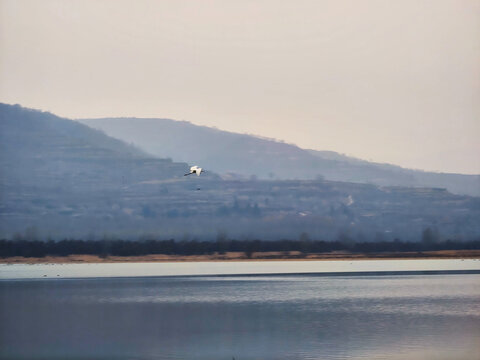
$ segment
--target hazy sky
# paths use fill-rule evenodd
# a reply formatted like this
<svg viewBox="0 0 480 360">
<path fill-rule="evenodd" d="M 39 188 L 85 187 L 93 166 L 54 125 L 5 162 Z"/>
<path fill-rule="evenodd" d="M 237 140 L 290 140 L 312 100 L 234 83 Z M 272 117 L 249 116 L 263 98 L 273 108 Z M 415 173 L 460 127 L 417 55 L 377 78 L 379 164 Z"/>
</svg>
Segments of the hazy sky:
<svg viewBox="0 0 480 360">
<path fill-rule="evenodd" d="M 337 151 L 365 159 L 393 163 L 408 167 L 451 172 L 480 173 L 480 1 L 465 0 L 361 1 L 292 1 L 198 1 L 138 1 L 0 0 L 0 101 L 46 110 L 71 118 L 119 116 L 166 117 L 238 132 L 251 133 L 280 139 L 308 148 Z"/>
</svg>

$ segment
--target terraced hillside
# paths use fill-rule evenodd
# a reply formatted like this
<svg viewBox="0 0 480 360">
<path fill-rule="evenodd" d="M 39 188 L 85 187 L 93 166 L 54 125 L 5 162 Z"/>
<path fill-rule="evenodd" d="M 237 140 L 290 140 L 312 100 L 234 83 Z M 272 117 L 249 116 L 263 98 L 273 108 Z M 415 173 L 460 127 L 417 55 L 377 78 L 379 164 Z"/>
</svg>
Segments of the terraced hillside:
<svg viewBox="0 0 480 360">
<path fill-rule="evenodd" d="M 245 178 L 255 177 L 262 179 L 292 180 L 297 179 L 310 180 L 320 178 L 335 181 L 369 183 L 382 186 L 431 187 L 445 188 L 453 193 L 480 196 L 480 175 L 447 174 L 407 169 L 394 165 L 375 163 L 353 158 L 331 151 L 306 150 L 294 145 L 250 135 L 233 133 L 196 125 L 183 121 L 165 119 L 115 118 L 106 118 L 102 119 L 79 119 L 80 122 L 104 131 L 111 136 L 133 143 L 152 154 L 163 157 L 170 157 L 176 161 L 191 161 L 200 163 L 227 178 L 240 175 Z"/>
<path fill-rule="evenodd" d="M 0 237 L 41 239 L 69 237 L 82 238 L 110 238 L 143 239 L 152 237 L 162 239 L 221 239 L 227 237 L 242 239 L 292 239 L 305 238 L 329 240 L 340 239 L 352 241 L 385 240 L 420 240 L 425 229 L 430 228 L 434 239 L 477 239 L 480 235 L 480 198 L 456 195 L 439 188 L 381 187 L 371 184 L 329 181 L 323 179 L 309 180 L 226 180 L 211 172 L 197 176 L 183 176 L 189 165 L 147 155 L 138 149 L 79 123 L 42 112 L 9 105 L 0 105 Z"/>
</svg>

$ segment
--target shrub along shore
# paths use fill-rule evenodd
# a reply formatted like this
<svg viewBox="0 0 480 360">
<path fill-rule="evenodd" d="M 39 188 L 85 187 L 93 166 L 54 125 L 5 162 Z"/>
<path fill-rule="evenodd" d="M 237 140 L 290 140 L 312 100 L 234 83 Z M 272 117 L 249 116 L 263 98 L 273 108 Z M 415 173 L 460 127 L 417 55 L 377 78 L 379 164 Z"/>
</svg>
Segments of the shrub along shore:
<svg viewBox="0 0 480 360">
<path fill-rule="evenodd" d="M 267 241 L 259 240 L 235 240 L 223 239 L 215 241 L 197 241 L 153 240 L 136 241 L 116 240 L 80 240 L 67 239 L 58 241 L 0 240 L 0 262 L 6 263 L 17 262 L 80 262 L 131 261 L 216 261 L 239 260 L 305 260 L 408 258 L 480 258 L 480 240 L 471 241 L 403 242 L 399 240 L 388 242 L 348 242 L 334 241 L 288 240 Z"/>
</svg>

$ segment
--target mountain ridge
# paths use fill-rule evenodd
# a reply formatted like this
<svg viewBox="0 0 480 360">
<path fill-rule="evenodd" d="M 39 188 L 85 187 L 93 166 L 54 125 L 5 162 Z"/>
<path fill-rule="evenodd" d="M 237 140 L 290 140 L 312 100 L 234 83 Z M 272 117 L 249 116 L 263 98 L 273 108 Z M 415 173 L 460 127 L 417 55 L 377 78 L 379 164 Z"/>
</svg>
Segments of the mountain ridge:
<svg viewBox="0 0 480 360">
<path fill-rule="evenodd" d="M 220 239 L 224 238 L 277 240 L 306 238 L 343 241 L 394 240 L 418 241 L 429 227 L 435 239 L 477 239 L 480 233 L 480 198 L 456 195 L 442 189 L 398 187 L 381 187 L 377 185 L 324 180 L 320 178 L 311 180 L 241 179 L 222 179 L 208 168 L 202 176 L 184 176 L 189 164 L 156 157 L 82 124 L 47 113 L 15 106 L 1 104 L 0 110 L 0 238 L 57 239 L 64 237 L 92 239 L 96 237 L 132 239 Z M 269 158 L 262 157 L 271 143 L 260 142 L 261 147 L 252 137 L 233 135 L 222 142 L 233 145 L 239 158 L 232 165 L 245 164 L 260 158 L 256 165 L 265 165 Z M 295 157 L 304 153 L 285 144 L 276 144 L 269 156 L 275 160 L 281 152 L 277 165 L 285 167 L 284 160 L 296 162 Z M 212 138 L 197 139 L 198 132 L 190 131 L 191 138 L 184 145 L 194 150 L 208 143 Z M 165 132 L 164 137 L 176 143 L 171 133 Z M 245 144 L 253 146 L 244 155 Z M 158 142 L 158 132 L 151 135 Z M 335 160 L 323 162 L 336 165 Z"/>
<path fill-rule="evenodd" d="M 180 121 L 162 118 L 139 118 L 118 117 L 114 118 L 75 119 L 94 128 L 99 129 L 112 136 L 134 144 L 147 152 L 158 156 L 169 157 L 176 161 L 190 160 L 225 176 L 233 173 L 246 178 L 273 179 L 285 180 L 298 179 L 308 180 L 322 178 L 329 180 L 362 183 L 370 183 L 381 186 L 434 187 L 445 188 L 454 193 L 475 196 L 480 196 L 480 175 L 434 172 L 404 168 L 393 164 L 371 162 L 330 151 L 303 149 L 295 145 L 255 135 L 236 133 L 194 124 L 184 120 Z"/>
</svg>

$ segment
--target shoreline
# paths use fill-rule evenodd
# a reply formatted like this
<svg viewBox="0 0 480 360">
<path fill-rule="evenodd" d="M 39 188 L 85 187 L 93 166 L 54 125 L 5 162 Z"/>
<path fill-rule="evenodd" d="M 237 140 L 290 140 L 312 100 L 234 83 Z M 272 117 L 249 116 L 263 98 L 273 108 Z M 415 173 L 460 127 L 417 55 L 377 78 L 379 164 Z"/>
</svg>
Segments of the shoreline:
<svg viewBox="0 0 480 360">
<path fill-rule="evenodd" d="M 219 262 L 240 261 L 244 262 L 265 261 L 325 261 L 332 260 L 341 261 L 364 260 L 397 260 L 408 259 L 412 260 L 443 259 L 480 259 L 480 250 L 442 250 L 438 251 L 410 252 L 354 253 L 342 251 L 326 253 L 304 254 L 296 251 L 286 252 L 263 252 L 253 253 L 251 257 L 247 257 L 244 252 L 228 252 L 224 254 L 194 255 L 171 255 L 157 254 L 137 256 L 111 256 L 103 257 L 92 255 L 47 256 L 42 258 L 34 257 L 18 257 L 0 258 L 0 264 L 55 264 L 78 263 L 156 263 L 183 262 Z"/>
</svg>

